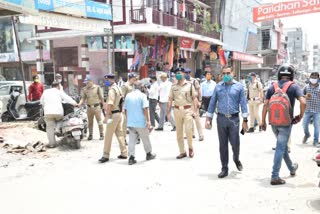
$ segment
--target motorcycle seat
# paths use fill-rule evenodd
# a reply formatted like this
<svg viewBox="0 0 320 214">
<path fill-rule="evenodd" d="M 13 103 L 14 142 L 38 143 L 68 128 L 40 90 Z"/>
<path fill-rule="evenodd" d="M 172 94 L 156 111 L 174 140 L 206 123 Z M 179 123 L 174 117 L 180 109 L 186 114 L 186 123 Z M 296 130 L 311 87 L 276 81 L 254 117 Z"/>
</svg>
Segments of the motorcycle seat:
<svg viewBox="0 0 320 214">
<path fill-rule="evenodd" d="M 33 102 L 29 102 L 25 103 L 25 108 L 29 108 L 36 107 L 40 105 L 40 101 L 31 101 Z"/>
</svg>

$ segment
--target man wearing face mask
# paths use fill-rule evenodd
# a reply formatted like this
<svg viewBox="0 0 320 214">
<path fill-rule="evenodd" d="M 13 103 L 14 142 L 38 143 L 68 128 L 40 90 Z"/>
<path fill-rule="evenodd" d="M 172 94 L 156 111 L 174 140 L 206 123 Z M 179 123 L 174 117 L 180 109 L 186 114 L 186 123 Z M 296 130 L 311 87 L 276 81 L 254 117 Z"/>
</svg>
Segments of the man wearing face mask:
<svg viewBox="0 0 320 214">
<path fill-rule="evenodd" d="M 262 104 L 263 98 L 263 87 L 261 83 L 261 82 L 256 79 L 256 74 L 253 72 L 249 74 L 248 81 L 249 83 L 248 88 L 248 92 L 247 96 L 249 108 L 250 120 L 250 124 L 249 128 L 248 133 L 250 133 L 254 132 L 254 123 L 255 119 L 257 120 L 259 127 L 259 131 L 261 131 L 261 119 L 259 109 L 260 104 Z"/>
<path fill-rule="evenodd" d="M 244 87 L 242 84 L 234 80 L 233 79 L 234 73 L 229 65 L 222 69 L 223 81 L 217 84 L 214 91 L 209 104 L 208 108 L 206 121 L 205 126 L 207 129 L 211 129 L 213 115 L 217 106 L 217 126 L 219 139 L 220 161 L 221 159 L 222 169 L 218 175 L 219 179 L 228 176 L 228 164 L 229 160 L 228 143 L 229 140 L 233 151 L 233 159 L 235 163 L 238 170 L 242 171 L 243 167 L 239 159 L 240 145 L 239 126 L 240 122 L 239 113 L 239 107 L 241 107 L 242 115 L 243 119 L 242 128 L 245 133 L 248 129 L 247 120 L 248 112 L 247 108 L 247 104 Z"/>
<path fill-rule="evenodd" d="M 202 84 L 201 82 L 202 101 L 202 109 L 206 111 L 207 111 L 210 100 L 212 96 L 214 90 L 216 86 L 216 84 L 212 79 L 212 73 L 210 71 L 206 71 L 205 73 L 206 81 L 205 80 Z"/>
<path fill-rule="evenodd" d="M 317 72 L 311 72 L 309 80 L 309 84 L 304 88 L 303 92 L 304 96 L 306 99 L 306 109 L 304 114 L 303 125 L 304 133 L 305 135 L 303 139 L 302 143 L 307 143 L 308 138 L 311 136 L 309 130 L 309 126 L 311 118 L 313 118 L 314 132 L 313 143 L 314 147 L 319 145 L 319 140 L 320 118 L 320 89 L 318 81 L 319 81 L 319 73 Z"/>
<path fill-rule="evenodd" d="M 30 101 L 35 101 L 40 100 L 41 97 L 44 91 L 44 86 L 40 83 L 39 78 L 39 77 L 40 76 L 36 75 L 32 77 L 34 82 L 29 86 L 29 90 L 28 99 Z"/>
<path fill-rule="evenodd" d="M 193 158 L 194 154 L 193 145 L 192 129 L 193 117 L 198 114 L 197 109 L 197 102 L 195 88 L 192 84 L 185 80 L 184 75 L 184 68 L 181 67 L 175 70 L 175 77 L 178 81 L 177 84 L 173 84 L 170 91 L 168 103 L 167 108 L 167 117 L 169 121 L 171 118 L 171 112 L 172 102 L 174 102 L 174 116 L 176 123 L 176 133 L 179 149 L 180 154 L 175 158 L 180 159 L 187 157 L 187 153 L 186 153 L 184 145 L 183 130 L 185 130 L 189 149 L 189 157 Z"/>
<path fill-rule="evenodd" d="M 121 88 L 124 101 L 128 93 L 132 92 L 134 88 L 134 82 L 137 81 L 137 77 L 135 73 L 129 73 L 128 76 L 128 80 Z M 122 122 L 122 126 L 124 134 L 125 141 L 126 141 L 127 129 L 127 124 L 126 115 L 124 114 L 124 110 L 122 110 L 122 115 L 123 119 Z"/>
<path fill-rule="evenodd" d="M 64 90 L 62 84 L 62 75 L 58 73 L 55 75 L 55 79 L 59 84 L 61 92 L 62 91 Z"/>
<path fill-rule="evenodd" d="M 81 94 L 81 99 L 78 105 L 81 106 L 85 101 L 87 105 L 88 126 L 89 128 L 89 135 L 88 140 L 92 140 L 93 138 L 93 123 L 94 117 L 95 117 L 99 127 L 100 139 L 101 140 L 103 140 L 104 136 L 103 131 L 103 122 L 101 116 L 102 111 L 101 106 L 105 105 L 104 104 L 104 100 L 103 91 L 100 86 L 94 84 L 94 83 L 90 76 L 87 76 L 85 80 L 84 81 L 87 85 L 82 89 Z"/>
<path fill-rule="evenodd" d="M 193 110 L 195 111 L 201 106 L 202 98 L 199 82 L 194 78 L 191 77 L 191 69 L 187 68 L 184 71 L 184 78 L 195 87 L 195 95 L 197 103 L 196 109 Z M 197 114 L 193 116 L 194 120 L 196 124 L 197 129 L 199 136 L 199 141 L 203 141 L 204 139 L 203 132 L 200 120 L 200 118 L 199 114 Z M 193 134 L 194 132 L 194 125 L 193 127 Z M 194 134 L 193 135 L 194 137 Z"/>
<path fill-rule="evenodd" d="M 106 103 L 106 114 L 104 119 L 104 123 L 106 123 L 106 132 L 104 142 L 103 157 L 99 161 L 100 163 L 104 163 L 109 161 L 110 154 L 113 135 L 114 133 L 118 140 L 120 148 L 120 154 L 117 159 L 127 159 L 127 150 L 125 145 L 125 141 L 121 123 L 122 119 L 121 113 L 123 106 L 122 93 L 120 88 L 115 82 L 115 74 L 108 74 L 104 77 L 108 80 L 105 83 L 109 89 L 108 96 Z"/>
</svg>

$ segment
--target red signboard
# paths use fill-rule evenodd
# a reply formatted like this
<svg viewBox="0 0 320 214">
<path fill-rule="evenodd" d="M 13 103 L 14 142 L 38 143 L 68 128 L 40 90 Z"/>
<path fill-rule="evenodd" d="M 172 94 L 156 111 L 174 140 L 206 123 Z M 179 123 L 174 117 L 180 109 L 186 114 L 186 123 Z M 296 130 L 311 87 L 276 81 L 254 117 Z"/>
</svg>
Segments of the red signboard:
<svg viewBox="0 0 320 214">
<path fill-rule="evenodd" d="M 282 2 L 274 4 L 270 4 L 253 8 L 253 22 L 258 22 L 276 19 L 285 17 L 294 16 L 312 13 L 320 12 L 320 0 L 295 0 L 297 1 L 292 1 Z"/>
<path fill-rule="evenodd" d="M 259 64 L 263 64 L 263 58 L 261 57 L 256 56 L 242 53 L 237 52 L 233 52 L 233 60 L 243 61 L 248 62 Z"/>
<path fill-rule="evenodd" d="M 180 40 L 180 49 L 193 49 L 194 47 L 194 40 L 189 38 L 181 37 Z"/>
<path fill-rule="evenodd" d="M 198 50 L 204 53 L 208 53 L 211 52 L 211 48 L 210 45 L 211 47 L 210 43 L 205 42 L 201 41 L 199 41 L 199 43 L 197 47 L 197 51 Z"/>
</svg>

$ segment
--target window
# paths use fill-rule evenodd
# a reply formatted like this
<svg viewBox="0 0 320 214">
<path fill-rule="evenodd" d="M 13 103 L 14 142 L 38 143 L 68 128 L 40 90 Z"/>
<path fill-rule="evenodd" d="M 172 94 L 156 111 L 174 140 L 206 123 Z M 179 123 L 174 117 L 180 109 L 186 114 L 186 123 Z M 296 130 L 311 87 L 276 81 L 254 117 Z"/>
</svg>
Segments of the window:
<svg viewBox="0 0 320 214">
<path fill-rule="evenodd" d="M 262 30 L 262 35 L 261 33 L 262 39 L 262 50 L 265 50 L 270 48 L 270 30 L 268 29 L 264 30 Z"/>
<path fill-rule="evenodd" d="M 6 95 L 10 95 L 8 94 L 9 88 L 9 86 L 4 86 L 0 87 L 0 96 Z"/>
</svg>

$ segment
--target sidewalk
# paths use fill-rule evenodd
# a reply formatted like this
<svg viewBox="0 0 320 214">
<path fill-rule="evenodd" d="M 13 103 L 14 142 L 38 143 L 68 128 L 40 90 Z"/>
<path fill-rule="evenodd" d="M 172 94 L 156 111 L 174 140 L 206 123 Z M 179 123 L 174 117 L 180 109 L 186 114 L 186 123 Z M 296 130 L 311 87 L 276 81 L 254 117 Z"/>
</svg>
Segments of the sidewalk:
<svg viewBox="0 0 320 214">
<path fill-rule="evenodd" d="M 242 172 L 237 171 L 236 167 L 232 160 L 230 148 L 229 176 L 224 179 L 218 179 L 217 175 L 220 171 L 220 164 L 216 121 L 212 130 L 204 130 L 205 139 L 202 143 L 197 140 L 197 135 L 194 143 L 195 157 L 191 159 L 175 160 L 178 153 L 178 148 L 175 137 L 175 132 L 170 131 L 171 127 L 165 127 L 165 131 L 161 132 L 153 131 L 151 137 L 154 152 L 157 153 L 157 158 L 149 162 L 145 161 L 145 155 L 142 144 L 136 146 L 136 157 L 138 164 L 131 166 L 127 165 L 127 160 L 117 160 L 116 156 L 120 153 L 118 144 L 115 139 L 112 147 L 110 163 L 99 164 L 98 160 L 102 154 L 103 142 L 96 140 L 92 142 L 83 141 L 84 148 L 78 150 L 60 149 L 49 150 L 47 158 L 27 156 L 15 156 L 0 150 L 0 202 L 0 213 L 7 214 L 88 214 L 108 213 L 121 214 L 141 214 L 148 213 L 157 214 L 172 213 L 194 214 L 275 213 L 295 213 L 299 214 L 320 213 L 320 190 L 317 186 L 319 180 L 317 176 L 320 170 L 312 160 L 315 149 L 310 142 L 305 145 L 300 144 L 303 137 L 301 122 L 293 127 L 291 159 L 299 163 L 299 168 L 296 177 L 291 178 L 284 162 L 279 175 L 286 180 L 287 184 L 280 186 L 270 186 L 270 179 L 274 152 L 272 148 L 275 144 L 275 139 L 269 126 L 266 132 L 245 134 L 241 139 L 240 159 L 244 167 Z M 1 165 L 8 163 L 6 167 Z"/>
</svg>

